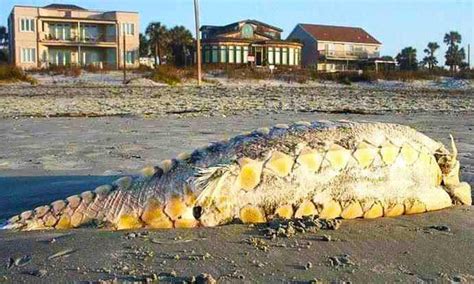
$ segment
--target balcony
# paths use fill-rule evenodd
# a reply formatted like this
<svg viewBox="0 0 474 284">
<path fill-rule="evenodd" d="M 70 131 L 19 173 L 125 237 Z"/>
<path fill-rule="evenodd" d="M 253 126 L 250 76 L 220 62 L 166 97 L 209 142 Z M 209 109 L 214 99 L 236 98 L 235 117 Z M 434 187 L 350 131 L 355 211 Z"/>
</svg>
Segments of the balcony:
<svg viewBox="0 0 474 284">
<path fill-rule="evenodd" d="M 69 36 L 65 36 L 59 37 L 56 35 L 48 33 L 40 33 L 40 42 L 47 44 L 60 45 L 76 45 L 80 44 L 91 45 L 116 45 L 116 37 L 112 35 L 107 35 L 103 34 L 95 36 L 85 36 L 81 37 L 73 33 Z"/>
<path fill-rule="evenodd" d="M 360 60 L 379 57 L 379 52 L 370 52 L 370 53 L 366 51 L 347 51 L 325 50 L 319 50 L 318 53 L 319 53 L 319 57 L 322 57 L 328 59 L 332 59 L 353 60 Z"/>
</svg>

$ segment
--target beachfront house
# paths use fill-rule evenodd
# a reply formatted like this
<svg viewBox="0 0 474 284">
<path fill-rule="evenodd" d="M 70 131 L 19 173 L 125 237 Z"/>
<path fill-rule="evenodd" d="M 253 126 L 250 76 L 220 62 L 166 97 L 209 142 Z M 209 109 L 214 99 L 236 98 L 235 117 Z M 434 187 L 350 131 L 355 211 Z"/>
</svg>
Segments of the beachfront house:
<svg viewBox="0 0 474 284">
<path fill-rule="evenodd" d="M 328 72 L 345 71 L 365 69 L 372 65 L 377 70 L 380 65 L 389 64 L 394 64 L 393 60 L 389 62 L 380 58 L 380 51 L 382 43 L 363 29 L 358 27 L 349 27 L 311 24 L 297 24 L 286 40 L 298 40 L 304 44 L 302 51 L 302 65 L 306 67 L 313 67 L 322 72 Z"/>
<path fill-rule="evenodd" d="M 215 26 L 205 25 L 200 28 L 202 41 L 202 56 L 204 64 L 216 63 L 229 64 L 250 64 L 254 66 L 291 66 L 295 67 L 300 66 L 302 44 L 298 42 L 281 39 L 281 35 L 282 29 L 256 20 L 244 20 L 237 22 L 222 26 Z"/>
<path fill-rule="evenodd" d="M 139 15 L 135 12 L 113 11 L 99 11 L 89 10 L 75 5 L 61 4 L 53 4 L 42 7 L 24 6 L 18 5 L 14 6 L 8 19 L 10 63 L 25 69 L 29 69 L 47 67 L 51 65 L 58 65 L 62 66 L 73 65 L 83 66 L 92 65 L 99 67 L 118 68 L 123 66 L 132 67 L 137 67 L 139 63 L 138 57 L 139 43 Z"/>
</svg>

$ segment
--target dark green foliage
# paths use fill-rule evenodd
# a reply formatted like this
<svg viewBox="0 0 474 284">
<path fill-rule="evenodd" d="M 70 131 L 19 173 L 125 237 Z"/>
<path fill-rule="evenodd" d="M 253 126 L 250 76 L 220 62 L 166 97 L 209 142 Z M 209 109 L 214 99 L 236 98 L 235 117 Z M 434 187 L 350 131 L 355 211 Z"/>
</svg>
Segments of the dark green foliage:
<svg viewBox="0 0 474 284">
<path fill-rule="evenodd" d="M 170 29 L 158 22 L 151 22 L 146 29 L 145 35 L 140 35 L 140 56 L 147 56 L 151 53 L 155 58 L 155 60 L 160 66 L 166 59 L 167 63 L 172 63 L 177 66 L 186 66 L 192 64 L 193 37 L 190 31 L 183 26 L 176 26 Z"/>
<path fill-rule="evenodd" d="M 401 50 L 401 51 L 396 57 L 397 62 L 399 65 L 400 70 L 408 71 L 412 71 L 417 70 L 418 66 L 418 62 L 416 56 L 416 49 L 412 47 L 405 47 L 405 48 Z"/>
<path fill-rule="evenodd" d="M 465 53 L 464 48 L 460 48 L 459 45 L 462 39 L 461 35 L 455 31 L 450 31 L 449 33 L 445 34 L 444 39 L 444 43 L 448 45 L 448 49 L 445 55 L 445 65 L 449 66 L 452 72 L 456 71 L 458 67 L 462 66 L 465 58 Z"/>
<path fill-rule="evenodd" d="M 7 49 L 0 49 L 0 63 L 7 63 L 9 59 L 9 54 Z"/>
<path fill-rule="evenodd" d="M 424 64 L 422 65 L 427 65 L 429 70 L 433 70 L 435 66 L 436 66 L 438 62 L 436 57 L 434 54 L 437 49 L 439 49 L 440 46 L 435 42 L 429 42 L 426 49 L 424 49 L 424 51 L 426 55 L 423 59 L 422 63 Z"/>
<path fill-rule="evenodd" d="M 148 41 L 153 55 L 155 59 L 155 65 L 161 65 L 169 43 L 168 31 L 167 27 L 159 22 L 151 22 L 147 27 L 145 33 L 148 38 Z"/>
<path fill-rule="evenodd" d="M 464 62 L 463 62 L 465 58 L 465 53 L 464 48 L 459 48 L 459 46 L 455 45 L 451 46 L 449 46 L 445 56 L 446 61 L 445 64 L 449 66 L 451 71 L 455 71 L 457 68 L 462 66 Z"/>
<path fill-rule="evenodd" d="M 169 43 L 171 50 L 171 54 L 173 61 L 176 66 L 185 66 L 189 65 L 192 61 L 192 54 L 191 52 L 193 48 L 193 37 L 190 31 L 183 26 L 176 26 L 169 30 Z"/>
<path fill-rule="evenodd" d="M 145 35 L 141 33 L 139 35 L 139 56 L 142 57 L 148 57 L 150 54 L 150 45 L 149 41 Z"/>
<path fill-rule="evenodd" d="M 0 26 L 0 63 L 6 63 L 8 62 L 8 58 L 9 56 L 7 46 L 8 48 L 8 32 L 6 27 L 4 26 Z"/>
</svg>

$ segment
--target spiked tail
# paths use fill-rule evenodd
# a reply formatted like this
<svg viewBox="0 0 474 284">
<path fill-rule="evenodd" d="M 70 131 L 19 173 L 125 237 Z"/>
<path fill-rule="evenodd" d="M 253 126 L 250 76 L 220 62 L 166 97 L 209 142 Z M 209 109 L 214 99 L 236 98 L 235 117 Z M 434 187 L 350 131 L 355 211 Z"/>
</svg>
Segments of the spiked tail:
<svg viewBox="0 0 474 284">
<path fill-rule="evenodd" d="M 25 230 L 58 229 L 67 229 L 90 225 L 110 224 L 123 210 L 127 210 L 128 212 L 139 211 L 141 207 L 134 201 L 131 195 L 126 189 L 132 185 L 133 181 L 132 177 L 122 177 L 116 181 L 111 185 L 103 185 L 98 187 L 93 191 L 86 191 L 80 194 L 71 196 L 63 200 L 57 200 L 48 205 L 38 207 L 33 210 L 26 211 L 9 219 L 3 229 Z"/>
</svg>

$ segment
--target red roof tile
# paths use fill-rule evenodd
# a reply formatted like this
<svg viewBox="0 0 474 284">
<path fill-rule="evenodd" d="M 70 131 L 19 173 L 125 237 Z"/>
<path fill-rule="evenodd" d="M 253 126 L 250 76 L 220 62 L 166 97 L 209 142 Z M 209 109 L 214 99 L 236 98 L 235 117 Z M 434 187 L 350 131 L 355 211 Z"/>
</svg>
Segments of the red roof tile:
<svg viewBox="0 0 474 284">
<path fill-rule="evenodd" d="M 350 42 L 358 43 L 381 44 L 381 43 L 363 29 L 356 27 L 350 27 L 334 26 L 324 25 L 304 24 L 300 24 L 303 29 L 309 33 L 318 40 L 327 41 Z"/>
</svg>

